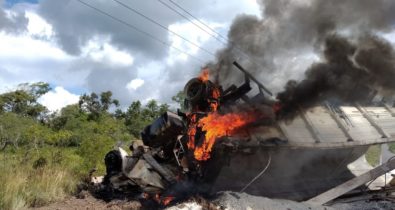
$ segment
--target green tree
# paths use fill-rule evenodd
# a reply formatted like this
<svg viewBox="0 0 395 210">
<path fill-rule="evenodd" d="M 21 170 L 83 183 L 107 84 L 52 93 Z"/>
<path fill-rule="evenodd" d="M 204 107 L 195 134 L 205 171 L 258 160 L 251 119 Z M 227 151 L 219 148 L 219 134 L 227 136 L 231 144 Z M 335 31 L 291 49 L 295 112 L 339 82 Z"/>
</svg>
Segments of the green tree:
<svg viewBox="0 0 395 210">
<path fill-rule="evenodd" d="M 4 150 L 7 146 L 11 146 L 17 148 L 22 145 L 25 145 L 34 141 L 28 138 L 27 134 L 29 130 L 37 124 L 39 124 L 35 120 L 29 117 L 24 117 L 12 112 L 0 114 L 0 150 Z"/>
<path fill-rule="evenodd" d="M 165 103 L 166 104 L 162 104 L 159 106 L 158 115 L 159 116 L 168 111 L 170 107 L 169 105 Z"/>
<path fill-rule="evenodd" d="M 140 101 L 135 101 L 130 105 L 125 113 L 125 124 L 127 127 L 130 133 L 137 138 L 141 137 L 140 136 L 140 133 L 144 128 L 146 126 L 153 122 L 156 119 L 169 109 L 169 105 L 165 104 L 162 104 L 158 105 L 158 102 L 154 100 L 151 100 L 143 107 Z"/>
<path fill-rule="evenodd" d="M 55 143 L 52 138 L 54 133 L 51 129 L 39 123 L 35 122 L 34 122 L 24 131 L 23 136 L 24 142 L 28 145 L 35 148 L 43 147 L 46 145 L 50 145 Z"/>
<path fill-rule="evenodd" d="M 104 157 L 106 153 L 110 151 L 114 146 L 115 142 L 109 137 L 104 135 L 97 134 L 93 134 L 83 140 L 80 147 L 78 151 L 78 153 L 82 158 L 83 156 L 83 161 L 81 164 L 86 172 L 93 168 L 97 168 L 99 171 L 99 173 L 104 173 L 105 169 L 103 162 Z"/>
<path fill-rule="evenodd" d="M 172 97 L 172 101 L 173 101 L 179 104 L 180 108 L 181 111 L 185 111 L 185 107 L 184 102 L 186 97 L 184 91 L 179 91 L 176 95 Z"/>
<path fill-rule="evenodd" d="M 113 103 L 117 108 L 119 105 L 119 101 L 116 99 L 112 99 L 112 92 L 110 91 L 105 91 L 107 92 L 103 92 L 100 94 L 101 110 L 104 111 L 108 111 L 108 110 Z"/>
<path fill-rule="evenodd" d="M 37 102 L 38 98 L 46 93 L 51 90 L 48 83 L 41 82 L 37 82 L 32 84 L 26 83 L 18 85 L 17 90 L 1 94 L 0 97 L 0 113 L 11 112 L 24 116 L 28 116 L 36 118 L 46 113 L 47 109 L 42 105 Z"/>
<path fill-rule="evenodd" d="M 51 118 L 50 125 L 54 130 L 66 129 L 71 130 L 72 130 L 81 126 L 81 123 L 85 123 L 83 122 L 87 120 L 87 114 L 84 112 L 82 112 L 77 104 L 73 104 L 65 107 L 61 109 L 59 113 L 54 113 Z"/>
<path fill-rule="evenodd" d="M 87 171 L 93 167 L 98 167 L 101 172 L 104 168 L 103 161 L 104 155 L 109 151 L 115 146 L 119 144 L 129 144 L 132 139 L 133 139 L 123 121 L 118 120 L 109 114 L 104 114 L 106 115 L 101 116 L 100 121 L 86 121 L 80 129 L 74 129 L 73 134 L 80 142 L 78 149 L 78 154 L 84 158 L 84 166 Z"/>
<path fill-rule="evenodd" d="M 112 99 L 112 94 L 111 90 L 106 92 L 102 92 L 99 97 L 96 93 L 92 93 L 89 95 L 85 94 L 80 97 L 79 104 L 80 109 L 88 113 L 88 120 L 98 120 L 102 114 L 107 112 L 111 105 L 113 105 L 117 107 L 119 106 L 119 101 L 115 99 Z"/>
<path fill-rule="evenodd" d="M 159 109 L 158 102 L 157 104 L 156 100 L 150 100 L 145 106 L 143 110 L 142 109 L 142 113 L 144 120 L 149 121 L 154 120 L 158 115 Z"/>
<path fill-rule="evenodd" d="M 51 90 L 51 89 L 48 83 L 42 82 L 31 83 L 33 84 L 26 83 L 19 86 L 22 87 L 24 86 L 27 87 L 22 89 L 27 89 L 28 92 L 30 92 L 30 94 L 35 95 L 33 96 L 37 99 Z"/>
<path fill-rule="evenodd" d="M 125 114 L 125 124 L 127 127 L 129 131 L 134 137 L 139 138 L 141 130 L 143 129 L 147 122 L 143 119 L 142 110 L 142 106 L 140 101 L 134 101 L 128 108 Z"/>
<path fill-rule="evenodd" d="M 124 112 L 120 109 L 116 109 L 113 115 L 116 119 L 120 120 L 125 119 L 126 115 L 125 112 Z"/>
</svg>

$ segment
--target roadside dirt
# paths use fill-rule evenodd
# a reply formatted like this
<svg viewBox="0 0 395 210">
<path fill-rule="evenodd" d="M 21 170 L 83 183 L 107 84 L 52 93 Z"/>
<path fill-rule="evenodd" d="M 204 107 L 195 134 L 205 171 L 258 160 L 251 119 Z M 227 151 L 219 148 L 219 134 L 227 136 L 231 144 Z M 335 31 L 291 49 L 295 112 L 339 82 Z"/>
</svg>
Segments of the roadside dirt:
<svg viewBox="0 0 395 210">
<path fill-rule="evenodd" d="M 110 202 L 106 202 L 102 200 L 98 199 L 94 197 L 87 191 L 83 191 L 76 197 L 71 197 L 64 200 L 53 203 L 46 206 L 40 207 L 31 208 L 28 210 L 103 210 L 107 209 L 112 210 L 147 210 L 156 209 L 181 210 L 217 210 L 222 208 L 203 198 L 198 196 L 192 197 L 186 201 L 171 205 L 165 208 L 163 207 L 159 207 L 156 205 L 152 205 L 152 203 L 146 202 L 142 205 L 139 201 L 121 200 L 114 200 Z"/>
<path fill-rule="evenodd" d="M 307 204 L 288 200 L 276 199 L 271 199 L 263 197 L 249 195 L 244 193 L 230 192 L 223 192 L 220 196 L 213 200 L 209 201 L 200 197 L 193 197 L 188 200 L 166 208 L 168 210 L 231 210 L 235 209 L 256 210 L 264 209 L 271 210 L 310 210 L 314 209 L 327 210 L 337 209 L 342 210 L 389 210 L 394 209 L 394 202 L 382 200 L 380 201 L 369 201 L 363 200 L 350 203 L 340 203 L 329 206 L 311 206 Z M 56 202 L 47 206 L 35 208 L 30 208 L 30 210 L 108 210 L 129 210 L 152 209 L 157 209 L 159 208 L 148 205 L 142 206 L 139 201 L 115 200 L 107 203 L 107 202 L 95 198 L 87 192 L 79 196 L 82 198 L 71 197 L 62 201 Z"/>
<path fill-rule="evenodd" d="M 108 203 L 104 201 L 95 198 L 88 193 L 84 193 L 80 198 L 75 197 L 71 197 L 64 200 L 53 203 L 47 206 L 40 207 L 36 208 L 32 208 L 29 210 L 109 210 L 140 210 L 142 206 L 141 206 L 140 202 L 136 201 L 122 201 L 118 200 L 112 201 Z"/>
</svg>

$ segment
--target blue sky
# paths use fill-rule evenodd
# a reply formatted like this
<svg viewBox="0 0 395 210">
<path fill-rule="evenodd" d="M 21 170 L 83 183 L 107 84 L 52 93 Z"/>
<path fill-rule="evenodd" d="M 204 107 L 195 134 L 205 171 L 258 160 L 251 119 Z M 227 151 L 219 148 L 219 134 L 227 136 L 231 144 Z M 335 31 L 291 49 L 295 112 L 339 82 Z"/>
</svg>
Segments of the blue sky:
<svg viewBox="0 0 395 210">
<path fill-rule="evenodd" d="M 162 45 L 149 37 L 94 11 L 75 0 L 0 0 L 0 24 L 0 52 L 0 93 L 11 89 L 20 83 L 41 81 L 49 83 L 54 90 L 42 102 L 56 110 L 77 100 L 80 94 L 93 92 L 99 93 L 110 90 L 123 106 L 127 107 L 132 101 L 139 100 L 143 103 L 153 99 L 163 103 L 172 103 L 171 98 L 181 90 L 189 79 L 198 75 L 201 68 L 209 62 L 217 62 L 214 55 L 226 45 L 218 41 L 218 37 L 200 29 L 192 22 L 186 20 L 156 0 L 121 0 L 141 12 L 164 25 L 165 29 L 161 28 L 115 3 L 111 0 L 83 0 L 156 37 L 169 45 Z M 198 1 L 184 0 L 176 0 L 180 5 L 226 38 L 232 24 L 243 23 L 234 20 L 246 18 L 257 21 L 250 31 L 233 34 L 233 38 L 247 50 L 256 53 L 255 60 L 267 67 L 263 69 L 239 54 L 227 56 L 232 59 L 236 59 L 259 79 L 275 92 L 280 90 L 288 79 L 301 79 L 306 68 L 320 59 L 313 45 L 312 34 L 307 29 L 313 28 L 315 22 L 307 17 L 298 22 L 297 18 L 287 19 L 291 11 L 276 14 L 276 9 L 271 14 L 273 18 L 280 16 L 279 20 L 266 21 L 263 3 L 278 1 L 250 0 L 202 0 Z M 373 10 L 366 15 L 363 10 L 356 10 L 351 13 L 336 14 L 333 18 L 339 22 L 344 32 L 349 25 L 354 26 L 362 25 L 371 15 L 373 20 L 381 20 L 381 14 Z M 384 36 L 393 43 L 395 39 L 395 29 L 385 30 Z M 291 2 L 302 8 L 310 5 L 303 2 L 319 2 L 314 0 L 295 0 Z M 209 54 L 175 35 L 176 33 L 210 52 Z M 350 21 L 344 24 L 343 16 Z M 367 17 L 355 20 L 351 17 Z M 345 10 L 353 7 L 344 5 Z M 166 28 L 174 32 L 169 34 Z M 304 16 L 298 12 L 297 17 Z M 193 58 L 199 58 L 199 63 Z M 184 53 L 174 49 L 181 49 Z M 270 37 L 271 33 L 277 36 Z"/>
<path fill-rule="evenodd" d="M 7 7 L 11 7 L 16 4 L 19 3 L 24 3 L 24 2 L 33 4 L 37 4 L 39 0 L 5 0 L 5 6 Z"/>
<path fill-rule="evenodd" d="M 0 18 L 3 18 L 4 26 L 0 25 L 0 84 L 0 93 L 11 89 L 20 83 L 41 81 L 49 83 L 52 89 L 51 93 L 40 101 L 45 105 L 55 110 L 72 103 L 83 93 L 112 91 L 115 98 L 119 100 L 125 109 L 132 101 L 139 100 L 144 103 L 152 99 L 157 100 L 162 103 L 173 103 L 170 98 L 183 88 L 188 79 L 199 74 L 200 69 L 204 63 L 198 63 L 189 56 L 199 57 L 204 62 L 209 62 L 213 58 L 180 38 L 152 24 L 128 11 L 111 1 L 83 0 L 108 12 L 169 43 L 172 47 L 164 46 L 141 34 L 105 16 L 101 15 L 77 1 L 69 0 L 0 0 Z M 208 0 L 204 2 L 186 1 L 179 1 L 183 6 L 191 11 L 207 24 L 225 36 L 234 17 L 239 14 L 249 14 L 260 15 L 260 10 L 255 0 L 248 0 L 241 2 L 237 0 L 224 0 L 216 1 Z M 159 3 L 157 0 L 142 1 L 136 0 L 132 5 L 138 10 L 157 20 L 170 29 L 213 53 L 223 46 L 212 37 Z M 180 49 L 190 55 L 177 52 L 174 48 Z M 132 2 L 128 0 L 121 0 L 125 2 Z M 165 86 L 167 91 L 162 91 Z"/>
</svg>

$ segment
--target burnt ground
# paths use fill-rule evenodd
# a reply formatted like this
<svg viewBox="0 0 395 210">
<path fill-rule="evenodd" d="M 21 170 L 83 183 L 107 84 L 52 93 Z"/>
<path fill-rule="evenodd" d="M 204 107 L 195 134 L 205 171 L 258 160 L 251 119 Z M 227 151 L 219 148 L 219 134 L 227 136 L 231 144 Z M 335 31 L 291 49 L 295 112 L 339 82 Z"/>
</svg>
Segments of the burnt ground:
<svg viewBox="0 0 395 210">
<path fill-rule="evenodd" d="M 82 191 L 78 196 L 73 196 L 61 201 L 56 202 L 46 206 L 30 208 L 29 210 L 108 210 L 106 209 L 115 210 L 134 210 L 167 209 L 171 210 L 188 209 L 196 210 L 200 209 L 209 210 L 224 209 L 215 204 L 200 197 L 195 197 L 191 198 L 186 201 L 174 204 L 167 207 L 161 207 L 157 205 L 153 205 L 149 202 L 142 202 L 135 200 L 125 200 L 116 199 L 109 202 L 96 198 L 86 191 Z"/>
<path fill-rule="evenodd" d="M 314 209 L 329 210 L 339 209 L 340 210 L 390 210 L 395 209 L 395 203 L 390 201 L 369 201 L 361 200 L 350 203 L 340 203 L 329 206 L 311 206 L 305 203 L 290 201 L 291 200 L 275 199 L 271 199 L 263 197 L 249 195 L 245 193 L 229 192 L 222 192 L 216 199 L 209 201 L 199 197 L 193 197 L 186 201 L 169 206 L 164 209 L 171 210 L 227 210 L 240 209 L 253 210 L 257 209 L 276 210 L 310 210 Z M 56 202 L 47 206 L 35 208 L 31 208 L 30 210 L 100 210 L 108 209 L 113 210 L 129 210 L 152 209 L 158 209 L 158 206 L 149 206 L 143 204 L 138 201 L 119 200 L 115 200 L 108 202 L 95 198 L 87 192 L 83 192 L 78 197 L 71 197 L 62 201 Z"/>
<path fill-rule="evenodd" d="M 225 192 L 212 202 L 199 197 L 194 197 L 186 201 L 169 206 L 164 209 L 173 210 L 223 210 L 227 209 L 231 210 L 236 209 L 246 209 L 250 210 L 259 209 L 269 209 L 290 210 L 288 209 L 297 210 L 311 210 L 312 208 L 308 205 L 296 202 L 284 200 L 274 200 L 262 197 L 253 196 L 243 193 Z M 144 206 L 138 201 L 116 200 L 107 203 L 103 200 L 97 199 L 88 193 L 83 192 L 83 196 L 78 197 L 71 197 L 63 201 L 53 203 L 47 206 L 36 208 L 32 208 L 29 210 L 92 210 L 96 209 L 101 210 L 107 209 L 114 210 L 129 210 L 152 209 L 157 209 L 157 207 Z M 332 209 L 329 207 L 324 208 L 313 208 L 316 209 Z"/>
</svg>

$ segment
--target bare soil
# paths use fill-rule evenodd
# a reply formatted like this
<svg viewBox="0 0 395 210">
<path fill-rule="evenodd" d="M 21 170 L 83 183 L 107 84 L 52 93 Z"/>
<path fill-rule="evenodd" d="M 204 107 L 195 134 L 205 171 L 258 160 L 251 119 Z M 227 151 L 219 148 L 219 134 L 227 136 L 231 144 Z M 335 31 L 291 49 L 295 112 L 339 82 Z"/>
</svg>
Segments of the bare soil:
<svg viewBox="0 0 395 210">
<path fill-rule="evenodd" d="M 94 198 L 93 196 L 86 192 L 79 196 L 79 198 L 75 197 L 71 197 L 62 201 L 56 202 L 51 204 L 47 206 L 32 208 L 29 210 L 109 210 L 140 210 L 142 206 L 141 206 L 140 202 L 136 201 L 129 201 L 115 200 L 110 202 L 106 202 L 102 200 Z"/>
<path fill-rule="evenodd" d="M 263 197 L 249 195 L 244 193 L 230 192 L 223 192 L 220 196 L 212 201 L 205 200 L 204 198 L 198 197 L 189 198 L 189 200 L 166 208 L 168 210 L 230 210 L 237 209 L 256 210 L 260 209 L 273 210 L 313 210 L 311 209 L 328 210 L 336 209 L 343 210 L 390 210 L 395 209 L 395 203 L 390 201 L 374 201 L 368 202 L 365 200 L 349 203 L 341 203 L 330 206 L 311 206 L 308 204 L 288 200 L 276 199 L 271 199 Z M 71 197 L 62 201 L 56 202 L 47 206 L 32 208 L 29 210 L 108 210 L 129 210 L 152 209 L 158 209 L 158 207 L 143 205 L 138 201 L 119 200 L 115 200 L 108 202 L 95 198 L 87 192 L 84 192 L 77 197 Z"/>
</svg>

